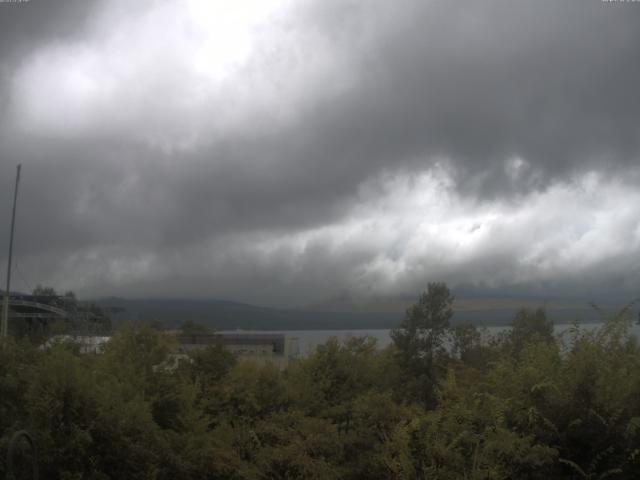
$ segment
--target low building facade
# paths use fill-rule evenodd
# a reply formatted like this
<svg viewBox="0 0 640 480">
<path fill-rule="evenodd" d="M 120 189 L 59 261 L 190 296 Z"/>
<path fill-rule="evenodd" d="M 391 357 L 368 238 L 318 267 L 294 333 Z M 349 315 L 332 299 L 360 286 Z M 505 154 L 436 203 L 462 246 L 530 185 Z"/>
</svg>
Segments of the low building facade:
<svg viewBox="0 0 640 480">
<path fill-rule="evenodd" d="M 219 345 L 237 355 L 240 360 L 248 360 L 260 363 L 271 363 L 280 368 L 284 368 L 291 360 L 299 355 L 299 346 L 297 338 L 285 334 L 263 333 L 225 332 L 210 334 L 178 334 L 176 338 L 178 344 L 177 353 L 185 353 L 189 350 Z"/>
</svg>

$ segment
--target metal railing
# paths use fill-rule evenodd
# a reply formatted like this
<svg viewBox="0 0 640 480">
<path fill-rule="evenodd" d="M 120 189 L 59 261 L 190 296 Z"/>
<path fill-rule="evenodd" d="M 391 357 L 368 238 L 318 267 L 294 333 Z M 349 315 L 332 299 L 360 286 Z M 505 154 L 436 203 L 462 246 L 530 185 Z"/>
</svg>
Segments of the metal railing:
<svg viewBox="0 0 640 480">
<path fill-rule="evenodd" d="M 63 317 L 67 317 L 68 313 L 66 310 L 47 304 L 30 301 L 26 300 L 18 299 L 10 299 L 9 306 L 22 306 L 35 308 L 51 312 Z M 9 315 L 14 317 L 14 314 Z"/>
</svg>

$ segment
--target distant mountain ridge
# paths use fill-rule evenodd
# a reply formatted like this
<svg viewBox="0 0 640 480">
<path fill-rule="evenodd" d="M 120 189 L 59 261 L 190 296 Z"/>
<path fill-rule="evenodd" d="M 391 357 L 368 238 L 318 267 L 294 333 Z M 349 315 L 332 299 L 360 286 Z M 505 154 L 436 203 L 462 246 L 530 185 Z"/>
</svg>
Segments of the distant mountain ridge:
<svg viewBox="0 0 640 480">
<path fill-rule="evenodd" d="M 96 304 L 106 307 L 121 307 L 126 310 L 114 318 L 114 323 L 140 323 L 148 321 L 158 321 L 166 328 L 177 328 L 185 321 L 189 320 L 217 330 L 295 330 L 383 329 L 396 327 L 402 319 L 406 308 L 413 303 L 405 300 L 382 299 L 371 302 L 343 301 L 334 301 L 302 308 L 284 309 L 257 306 L 228 300 L 174 299 L 128 299 L 111 297 L 95 300 Z M 545 307 L 551 319 L 558 323 L 576 320 L 587 321 L 599 321 L 598 314 L 586 304 L 555 301 L 546 303 L 533 299 L 493 298 L 464 298 L 455 300 L 453 323 L 470 321 L 478 325 L 507 325 L 517 310 L 522 307 L 531 308 Z M 605 311 L 613 311 L 615 306 L 604 306 Z"/>
<path fill-rule="evenodd" d="M 188 320 L 219 330 L 240 329 L 275 330 L 299 330 L 392 328 L 399 321 L 397 315 L 384 312 L 376 313 L 328 312 L 313 312 L 295 309 L 279 309 L 257 306 L 225 300 L 154 299 L 137 300 L 114 298 L 96 300 L 97 305 L 113 307 L 122 307 L 126 310 L 114 321 L 139 323 L 146 321 L 159 321 L 167 328 L 175 328 Z"/>
</svg>

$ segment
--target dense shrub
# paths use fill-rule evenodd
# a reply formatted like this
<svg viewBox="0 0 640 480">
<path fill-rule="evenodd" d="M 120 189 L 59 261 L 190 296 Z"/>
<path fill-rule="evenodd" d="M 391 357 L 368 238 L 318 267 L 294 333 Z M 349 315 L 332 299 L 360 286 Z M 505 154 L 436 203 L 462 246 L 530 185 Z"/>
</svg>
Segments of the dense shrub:
<svg viewBox="0 0 640 480">
<path fill-rule="evenodd" d="M 511 332 L 483 344 L 473 326 L 449 327 L 451 297 L 441 284 L 431 290 L 437 301 L 424 295 L 396 332 L 396 342 L 385 350 L 377 348 L 372 338 L 354 338 L 342 345 L 335 338 L 283 369 L 240 361 L 219 347 L 201 351 L 175 369 L 153 368 L 165 361 L 172 347 L 163 334 L 150 328 L 117 332 L 103 356 L 83 356 L 63 346 L 44 352 L 24 343 L 5 341 L 0 349 L 0 420 L 4 435 L 0 443 L 4 449 L 12 432 L 27 427 L 39 443 L 41 477 L 52 479 L 224 479 L 441 479 L 636 478 L 640 466 L 640 350 L 631 332 L 627 310 L 592 332 L 576 327 L 559 337 L 552 336 L 552 325 L 542 311 L 518 311 Z"/>
</svg>

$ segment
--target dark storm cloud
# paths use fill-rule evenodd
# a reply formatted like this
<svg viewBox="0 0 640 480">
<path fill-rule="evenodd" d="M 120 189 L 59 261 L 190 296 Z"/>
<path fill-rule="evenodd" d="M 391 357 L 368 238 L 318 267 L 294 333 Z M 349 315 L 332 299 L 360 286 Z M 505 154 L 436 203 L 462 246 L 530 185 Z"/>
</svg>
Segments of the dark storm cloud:
<svg viewBox="0 0 640 480">
<path fill-rule="evenodd" d="M 452 160 L 462 186 L 490 196 L 504 190 L 545 186 L 558 175 L 565 176 L 592 168 L 605 169 L 637 165 L 640 143 L 640 62 L 636 61 L 640 39 L 640 8 L 615 7 L 599 2 L 423 2 L 414 5 L 402 4 L 410 14 L 371 43 L 354 59 L 360 82 L 350 97 L 336 105 L 323 105 L 324 124 L 310 123 L 322 132 L 314 152 L 328 148 L 332 159 L 349 161 L 358 169 L 439 155 Z M 507 177 L 504 165 L 512 157 L 520 157 L 531 165 L 531 172 L 518 182 Z M 331 17 L 339 17 L 341 8 L 336 5 Z"/>
<path fill-rule="evenodd" d="M 58 1 L 32 0 L 27 2 L 5 2 L 0 5 L 0 76 L 4 84 L 10 71 L 35 49 L 44 44 L 58 42 L 64 42 L 81 37 L 86 31 L 91 14 L 102 4 L 102 0 L 70 0 Z"/>
<path fill-rule="evenodd" d="M 86 30 L 91 14 L 101 4 L 103 0 L 72 0 L 58 1 L 33 0 L 19 3 L 7 2 L 0 4 L 0 111 L 6 111 L 10 101 L 8 87 L 13 70 L 37 48 L 49 43 L 62 42 L 79 38 Z"/>
<path fill-rule="evenodd" d="M 68 40 L 83 31 L 91 12 L 101 5 L 102 0 L 70 0 L 56 1 L 33 0 L 26 2 L 6 2 L 2 7 L 0 18 L 0 52 L 5 61 L 7 54 L 27 53 L 32 48 L 43 42 L 60 41 Z"/>
<path fill-rule="evenodd" d="M 185 34 L 184 3 L 144 2 L 126 15 L 126 2 L 32 2 L 0 6 L 0 63 L 3 67 L 0 157 L 5 204 L 9 203 L 13 164 L 24 162 L 19 228 L 19 252 L 41 277 L 64 282 L 61 276 L 78 275 L 85 290 L 97 294 L 122 289 L 144 294 L 166 293 L 168 275 L 180 276 L 183 291 L 236 297 L 249 285 L 259 299 L 284 298 L 295 290 L 311 299 L 346 291 L 396 293 L 417 288 L 430 276 L 500 285 L 549 281 L 549 267 L 515 240 L 536 223 L 520 224 L 514 231 L 477 219 L 495 210 L 508 217 L 515 209 L 527 213 L 527 202 L 563 183 L 584 190 L 579 180 L 593 170 L 601 183 L 619 182 L 621 190 L 637 174 L 640 157 L 640 61 L 640 9 L 637 5 L 590 2 L 412 2 L 303 2 L 268 28 L 248 57 L 234 65 L 228 77 L 210 79 L 187 64 L 196 57 L 200 32 Z M 435 222 L 452 235 L 494 235 L 474 241 L 482 247 L 445 247 L 449 240 L 421 229 L 420 182 L 394 183 L 395 176 L 411 179 L 438 170 L 448 188 L 428 187 L 451 196 L 439 211 L 465 220 L 451 228 L 445 215 Z M 572 242 L 562 237 L 549 247 L 541 237 L 537 248 L 551 258 Z M 635 252 L 635 216 L 628 216 L 625 245 Z M 470 248 L 464 264 L 438 260 Z M 399 197 L 409 204 L 388 211 L 376 202 L 393 202 Z M 566 235 L 581 238 L 589 228 L 576 228 Z M 419 239 L 438 244 L 423 251 Z M 540 200 L 539 215 L 553 207 Z M 514 262 L 523 257 L 532 259 L 520 268 Z M 385 239 L 385 230 L 396 231 L 397 237 Z M 572 221 L 569 216 L 553 217 L 555 222 Z M 564 285 L 577 281 L 572 272 Z M 556 264 L 567 265 L 561 254 Z"/>
</svg>

